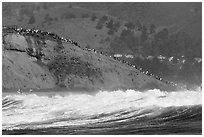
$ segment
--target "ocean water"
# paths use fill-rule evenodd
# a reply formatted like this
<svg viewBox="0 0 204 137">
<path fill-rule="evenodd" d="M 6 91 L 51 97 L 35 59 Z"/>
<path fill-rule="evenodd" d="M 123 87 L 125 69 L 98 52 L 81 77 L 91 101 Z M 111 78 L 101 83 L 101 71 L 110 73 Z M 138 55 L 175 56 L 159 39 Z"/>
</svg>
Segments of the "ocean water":
<svg viewBox="0 0 204 137">
<path fill-rule="evenodd" d="M 41 94 L 36 93 L 19 95 L 20 94 L 4 94 L 2 102 L 2 129 L 3 134 L 40 134 L 42 135 L 47 134 L 51 135 L 56 134 L 62 135 L 71 134 L 78 134 L 83 135 L 88 134 L 103 135 L 136 134 L 134 135 L 143 134 L 160 134 L 164 135 L 169 134 L 173 135 L 176 134 L 187 134 L 191 135 L 198 134 L 202 134 L 202 91 L 200 90 L 192 91 L 186 90 L 174 92 L 166 92 L 155 89 L 143 92 L 132 90 L 120 91 L 122 90 L 112 91 L 100 91 L 94 95 L 90 95 L 85 93 L 77 94 L 58 94 L 58 93 L 48 96 L 47 93 Z"/>
</svg>

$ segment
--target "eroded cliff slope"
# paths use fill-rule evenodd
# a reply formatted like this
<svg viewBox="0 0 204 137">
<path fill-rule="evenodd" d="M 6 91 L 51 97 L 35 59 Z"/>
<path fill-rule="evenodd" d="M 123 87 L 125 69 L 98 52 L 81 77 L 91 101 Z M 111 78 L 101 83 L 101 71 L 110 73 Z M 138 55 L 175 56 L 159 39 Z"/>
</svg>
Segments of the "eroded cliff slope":
<svg viewBox="0 0 204 137">
<path fill-rule="evenodd" d="M 3 89 L 14 89 L 18 88 L 27 89 L 31 88 L 38 89 L 60 88 L 73 89 L 103 90 L 126 89 L 136 89 L 140 90 L 158 88 L 163 90 L 176 89 L 172 85 L 168 84 L 143 73 L 142 73 L 137 69 L 124 63 L 118 61 L 112 58 L 106 56 L 94 50 L 87 49 L 83 49 L 78 46 L 74 45 L 73 42 L 65 41 L 55 38 L 56 35 L 49 34 L 41 32 L 33 33 L 28 33 L 33 30 L 31 30 L 27 33 L 6 32 L 4 29 L 3 34 L 3 50 L 2 67 L 3 85 Z"/>
</svg>

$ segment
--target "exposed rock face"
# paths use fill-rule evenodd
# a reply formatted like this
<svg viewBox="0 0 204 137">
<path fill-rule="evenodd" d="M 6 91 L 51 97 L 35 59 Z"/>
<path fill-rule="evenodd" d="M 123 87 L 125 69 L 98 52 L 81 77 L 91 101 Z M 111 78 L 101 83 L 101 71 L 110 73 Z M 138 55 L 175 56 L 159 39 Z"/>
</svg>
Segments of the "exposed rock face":
<svg viewBox="0 0 204 137">
<path fill-rule="evenodd" d="M 166 90 L 171 89 L 172 87 L 154 78 L 149 76 L 142 73 L 138 70 L 132 67 L 108 57 L 98 53 L 91 51 L 84 50 L 78 47 L 65 42 L 61 42 L 48 39 L 31 36 L 22 35 L 11 33 L 8 34 L 3 37 L 3 65 L 2 69 L 3 81 L 3 89 L 10 89 L 21 88 L 25 89 L 32 88 L 44 89 L 51 88 L 55 88 L 80 89 L 80 88 L 92 90 L 100 89 L 103 90 L 126 89 L 147 89 L 158 88 Z"/>
</svg>

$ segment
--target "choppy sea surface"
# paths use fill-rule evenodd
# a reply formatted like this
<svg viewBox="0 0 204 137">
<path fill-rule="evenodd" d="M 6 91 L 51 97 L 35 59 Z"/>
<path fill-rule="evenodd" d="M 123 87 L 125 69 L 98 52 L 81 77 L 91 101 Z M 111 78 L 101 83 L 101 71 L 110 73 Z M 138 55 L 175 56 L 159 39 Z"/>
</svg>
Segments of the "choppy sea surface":
<svg viewBox="0 0 204 137">
<path fill-rule="evenodd" d="M 191 91 L 187 90 L 174 92 L 166 92 L 155 89 L 143 92 L 132 90 L 120 91 L 122 90 L 112 91 L 100 91 L 97 93 L 92 95 L 84 93 L 78 94 L 60 94 L 56 91 L 54 95 L 48 95 L 47 92 L 43 94 L 33 93 L 19 95 L 15 93 L 11 94 L 3 94 L 2 105 L 2 122 L 3 134 L 40 134 L 42 135 L 47 134 L 51 135 L 56 134 L 62 135 L 71 134 L 79 134 L 83 135 L 88 134 L 103 135 L 136 134 L 160 134 L 164 135 L 169 134 L 173 135 L 176 134 L 187 134 L 191 135 L 198 134 L 202 134 L 202 91 L 200 90 Z"/>
</svg>

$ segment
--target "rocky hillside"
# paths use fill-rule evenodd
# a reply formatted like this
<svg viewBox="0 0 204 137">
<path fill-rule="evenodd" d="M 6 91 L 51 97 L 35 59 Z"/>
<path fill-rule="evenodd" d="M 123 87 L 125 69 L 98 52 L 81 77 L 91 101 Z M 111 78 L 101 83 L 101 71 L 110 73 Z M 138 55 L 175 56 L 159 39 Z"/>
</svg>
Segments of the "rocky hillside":
<svg viewBox="0 0 204 137">
<path fill-rule="evenodd" d="M 18 88 L 27 89 L 31 88 L 38 89 L 61 88 L 72 89 L 103 90 L 126 89 L 137 89 L 141 90 L 148 89 L 157 88 L 165 90 L 175 90 L 176 86 L 159 78 L 155 79 L 155 77 L 147 73 L 142 73 L 137 67 L 128 65 L 110 57 L 104 55 L 104 54 L 93 49 L 81 48 L 77 44 L 77 43 L 69 39 L 61 38 L 55 34 L 38 30 L 26 29 L 22 29 L 3 27 L 3 40 L 2 69 L 3 89 L 14 89 Z"/>
</svg>

